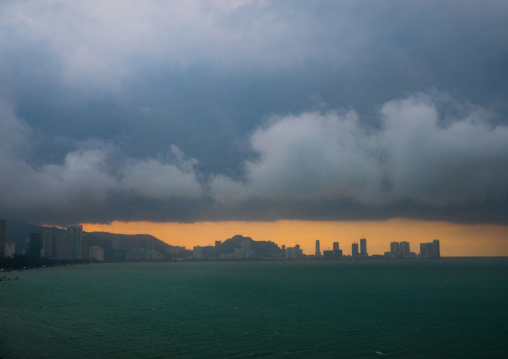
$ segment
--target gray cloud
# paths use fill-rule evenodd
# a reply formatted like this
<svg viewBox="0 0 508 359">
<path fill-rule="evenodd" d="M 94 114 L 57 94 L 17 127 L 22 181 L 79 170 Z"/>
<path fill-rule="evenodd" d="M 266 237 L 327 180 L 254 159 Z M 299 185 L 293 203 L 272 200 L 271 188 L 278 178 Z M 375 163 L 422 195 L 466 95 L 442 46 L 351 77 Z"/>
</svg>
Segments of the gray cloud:
<svg viewBox="0 0 508 359">
<path fill-rule="evenodd" d="M 100 141 L 90 141 L 78 144 L 78 148 L 66 155 L 63 163 L 33 166 L 23 158 L 23 151 L 30 148 L 28 127 L 15 116 L 4 102 L 2 106 L 1 126 L 11 128 L 12 139 L 4 139 L 0 161 L 4 178 L 0 200 L 4 210 L 34 216 L 34 212 L 46 212 L 35 217 L 59 223 L 61 217 L 78 221 L 84 218 L 92 221 L 137 220 L 197 221 L 202 220 L 273 220 L 285 218 L 338 219 L 376 218 L 393 216 L 431 218 L 439 213 L 443 219 L 452 219 L 467 208 L 469 212 L 486 204 L 503 207 L 508 198 L 508 126 L 491 124 L 491 114 L 475 106 L 461 118 L 443 119 L 431 95 L 417 94 L 407 98 L 394 100 L 384 104 L 379 111 L 380 125 L 378 129 L 363 125 L 356 111 L 315 112 L 271 118 L 251 135 L 250 143 L 258 158 L 244 161 L 244 178 L 236 180 L 224 174 L 202 173 L 198 162 L 172 145 L 167 155 L 140 160 L 127 157 L 113 144 Z M 449 215 L 441 214 L 450 209 L 455 209 Z M 477 221 L 490 221 L 482 216 Z M 499 222 L 495 215 L 491 221 Z"/>
<path fill-rule="evenodd" d="M 273 119 L 268 124 L 255 132 L 251 140 L 253 148 L 259 155 L 259 159 L 245 162 L 246 180 L 240 183 L 223 176 L 216 176 L 211 186 L 223 202 L 246 201 L 250 198 L 277 200 L 350 200 L 364 205 L 381 207 L 400 201 L 408 201 L 439 207 L 451 205 L 479 204 L 487 200 L 502 201 L 507 199 L 508 181 L 508 126 L 494 126 L 488 121 L 490 114 L 478 108 L 459 119 L 442 119 L 430 95 L 416 95 L 408 98 L 387 102 L 380 108 L 381 128 L 377 130 L 362 126 L 355 112 L 304 113 L 299 115 Z"/>
<path fill-rule="evenodd" d="M 105 216 L 104 221 L 114 220 L 122 208 L 109 208 L 108 202 L 112 198 L 119 196 L 135 199 L 171 201 L 175 196 L 192 199 L 203 195 L 203 187 L 198 177 L 199 173 L 195 169 L 197 161 L 187 157 L 174 145 L 169 150 L 167 156 L 139 160 L 126 157 L 115 145 L 99 140 L 91 140 L 77 144 L 77 148 L 65 156 L 63 163 L 36 165 L 29 163 L 23 154 L 30 150 L 30 130 L 26 124 L 15 116 L 12 110 L 4 101 L 0 106 L 0 127 L 8 131 L 2 131 L 1 142 L 0 167 L 2 174 L 2 189 L 0 193 L 0 202 L 4 211 L 18 213 L 49 212 L 39 214 L 42 218 L 47 217 L 53 223 L 61 223 L 58 216 L 69 217 L 79 222 L 80 218 L 93 218 L 100 222 L 100 217 L 94 217 L 96 212 Z M 109 213 L 104 213 L 103 208 L 108 208 Z"/>
<path fill-rule="evenodd" d="M 503 2 L 449 1 L 381 2 L 343 1 L 150 1 L 28 1 L 0 3 L 0 88 L 2 129 L 0 136 L 2 183 L 0 211 L 43 222 L 109 221 L 116 219 L 176 220 L 183 221 L 238 219 L 274 220 L 278 218 L 343 219 L 406 217 L 504 223 L 506 217 L 506 126 L 508 122 L 508 5 Z"/>
</svg>

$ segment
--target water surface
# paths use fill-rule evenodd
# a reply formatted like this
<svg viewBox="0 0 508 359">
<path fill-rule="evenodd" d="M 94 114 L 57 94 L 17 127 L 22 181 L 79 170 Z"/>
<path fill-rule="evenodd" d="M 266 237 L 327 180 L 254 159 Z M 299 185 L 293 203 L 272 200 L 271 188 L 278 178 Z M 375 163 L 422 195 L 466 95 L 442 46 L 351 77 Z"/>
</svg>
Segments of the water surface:
<svg viewBox="0 0 508 359">
<path fill-rule="evenodd" d="M 0 357 L 6 358 L 166 358 L 170 357 L 193 358 L 294 357 L 311 358 L 349 357 L 353 358 L 388 357 L 393 358 L 506 357 L 508 344 L 508 260 L 504 258 L 446 258 L 439 260 L 396 260 L 240 262 L 144 263 L 71 266 L 2 274 L 19 280 L 1 281 L 0 287 Z"/>
</svg>

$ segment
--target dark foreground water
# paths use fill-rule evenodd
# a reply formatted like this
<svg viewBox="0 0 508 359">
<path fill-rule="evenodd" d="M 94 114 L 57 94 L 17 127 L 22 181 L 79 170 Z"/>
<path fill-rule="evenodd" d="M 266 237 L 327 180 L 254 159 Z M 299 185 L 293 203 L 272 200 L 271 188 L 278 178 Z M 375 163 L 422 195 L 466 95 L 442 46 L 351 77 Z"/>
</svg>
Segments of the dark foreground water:
<svg viewBox="0 0 508 359">
<path fill-rule="evenodd" d="M 508 357 L 508 259 L 450 259 L 436 260 L 403 260 L 259 262 L 108 264 L 64 267 L 5 273 L 12 280 L 0 282 L 0 358 L 210 358 L 277 357 L 298 358 L 367 358 L 372 357 L 411 358 L 504 358 Z"/>
</svg>

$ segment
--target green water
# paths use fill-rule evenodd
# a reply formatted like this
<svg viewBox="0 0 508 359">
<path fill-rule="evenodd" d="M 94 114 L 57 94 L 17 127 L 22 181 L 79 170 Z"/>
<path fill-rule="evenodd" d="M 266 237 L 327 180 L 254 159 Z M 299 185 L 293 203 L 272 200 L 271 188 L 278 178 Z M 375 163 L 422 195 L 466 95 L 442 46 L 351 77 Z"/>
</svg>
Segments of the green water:
<svg viewBox="0 0 508 359">
<path fill-rule="evenodd" d="M 501 258 L 479 259 L 449 259 L 423 261 L 409 260 L 179 263 L 106 264 L 53 268 L 7 273 L 11 280 L 0 282 L 0 354 L 1 358 L 206 358 L 280 357 L 295 358 L 363 358 L 376 357 L 405 358 L 466 357 L 505 358 L 508 354 L 508 260 Z"/>
</svg>

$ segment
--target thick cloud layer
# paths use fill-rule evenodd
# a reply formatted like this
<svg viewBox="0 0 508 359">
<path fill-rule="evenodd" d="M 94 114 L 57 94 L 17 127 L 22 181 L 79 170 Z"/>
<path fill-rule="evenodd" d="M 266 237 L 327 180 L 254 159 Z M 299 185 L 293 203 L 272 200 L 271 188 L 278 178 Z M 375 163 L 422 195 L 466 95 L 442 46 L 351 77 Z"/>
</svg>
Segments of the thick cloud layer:
<svg viewBox="0 0 508 359">
<path fill-rule="evenodd" d="M 33 133 L 4 102 L 2 106 L 1 127 L 10 129 L 10 136 L 3 136 L 0 160 L 3 175 L 0 201 L 4 210 L 32 216 L 40 221 L 83 220 L 96 222 L 116 220 L 202 220 L 306 218 L 327 209 L 326 219 L 373 218 L 408 215 L 426 218 L 449 209 L 460 212 L 459 208 L 481 209 L 486 202 L 496 205 L 494 213 L 480 214 L 475 220 L 498 222 L 499 206 L 504 207 L 508 199 L 508 126 L 492 124 L 490 113 L 474 107 L 461 118 L 443 118 L 429 95 L 421 94 L 384 103 L 379 112 L 380 122 L 379 129 L 363 125 L 355 111 L 316 112 L 273 118 L 254 132 L 249 141 L 258 158 L 245 161 L 243 179 L 236 180 L 223 174 L 202 173 L 196 160 L 185 156 L 177 147 L 172 146 L 164 157 L 137 160 L 127 157 L 115 145 L 97 141 L 82 143 L 65 157 L 63 163 L 38 166 L 29 163 L 26 158 Z M 452 213 L 442 219 L 455 219 Z"/>
<path fill-rule="evenodd" d="M 508 210 L 506 192 L 508 101 L 508 6 L 505 2 L 447 1 L 378 2 L 317 0 L 310 2 L 256 0 L 176 1 L 44 1 L 0 2 L 0 214 L 46 223 L 103 222 L 114 220 L 195 221 L 203 220 L 349 219 L 402 217 L 505 223 Z"/>
</svg>

